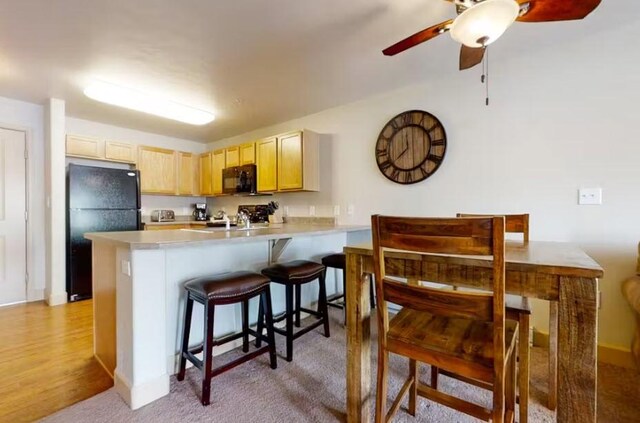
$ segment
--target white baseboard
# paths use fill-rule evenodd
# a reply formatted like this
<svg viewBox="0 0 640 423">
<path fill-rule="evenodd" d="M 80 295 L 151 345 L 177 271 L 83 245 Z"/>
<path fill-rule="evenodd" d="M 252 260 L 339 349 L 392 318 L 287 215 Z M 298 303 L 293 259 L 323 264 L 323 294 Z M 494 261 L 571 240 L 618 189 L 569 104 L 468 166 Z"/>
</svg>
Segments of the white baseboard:
<svg viewBox="0 0 640 423">
<path fill-rule="evenodd" d="M 55 306 L 65 304 L 67 303 L 67 294 L 66 292 L 62 292 L 60 293 L 52 293 L 47 297 L 45 299 L 46 303 L 50 306 Z"/>
<path fill-rule="evenodd" d="M 169 375 L 165 375 L 140 385 L 133 386 L 120 374 L 116 367 L 114 378 L 114 387 L 117 392 L 129 406 L 133 411 L 156 400 L 170 393 L 170 384 Z"/>
</svg>

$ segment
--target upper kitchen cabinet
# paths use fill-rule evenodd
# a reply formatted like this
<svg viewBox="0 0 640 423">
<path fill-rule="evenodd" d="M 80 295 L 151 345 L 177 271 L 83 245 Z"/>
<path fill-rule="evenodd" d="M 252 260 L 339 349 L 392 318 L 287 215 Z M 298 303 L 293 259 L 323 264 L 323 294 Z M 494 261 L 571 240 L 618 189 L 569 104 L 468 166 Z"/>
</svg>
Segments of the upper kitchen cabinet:
<svg viewBox="0 0 640 423">
<path fill-rule="evenodd" d="M 212 152 L 208 152 L 200 155 L 199 160 L 200 174 L 199 176 L 200 194 L 204 196 L 211 195 L 213 194 L 212 185 Z"/>
<path fill-rule="evenodd" d="M 104 158 L 104 144 L 103 140 L 72 135 L 66 135 L 66 155 L 69 156 L 85 158 L 102 159 Z"/>
<path fill-rule="evenodd" d="M 319 191 L 319 135 L 310 131 L 298 131 L 290 133 L 284 134 L 277 137 L 277 183 L 279 191 Z"/>
<path fill-rule="evenodd" d="M 136 146 L 131 144 L 124 143 L 111 141 L 107 141 L 105 144 L 105 159 L 113 161 L 129 163 L 136 163 Z"/>
<path fill-rule="evenodd" d="M 177 195 L 197 195 L 199 191 L 199 186 L 200 182 L 198 177 L 199 175 L 198 169 L 199 157 L 191 153 L 183 152 L 177 152 L 178 168 L 178 188 Z"/>
<path fill-rule="evenodd" d="M 246 143 L 239 146 L 240 152 L 240 165 L 254 164 L 256 162 L 255 143 Z"/>
<path fill-rule="evenodd" d="M 225 161 L 226 161 L 225 165 L 226 167 L 230 167 L 239 166 L 240 164 L 240 150 L 239 146 L 235 146 L 233 147 L 229 147 L 225 149 Z"/>
<path fill-rule="evenodd" d="M 277 191 L 277 159 L 278 155 L 277 150 L 277 138 L 275 137 L 270 138 L 258 141 L 255 144 L 257 171 L 257 192 L 270 192 Z"/>
<path fill-rule="evenodd" d="M 177 191 L 177 167 L 176 152 L 173 150 L 144 146 L 140 146 L 138 153 L 137 167 L 140 172 L 141 184 L 141 192 L 144 194 L 165 194 L 174 195 Z"/>
<path fill-rule="evenodd" d="M 223 150 L 217 150 L 212 153 L 212 164 L 211 168 L 212 180 L 212 192 L 214 195 L 218 194 L 222 194 L 223 190 L 222 177 L 222 172 L 226 167 L 230 167 L 226 162 L 226 150 L 222 149 Z"/>
</svg>

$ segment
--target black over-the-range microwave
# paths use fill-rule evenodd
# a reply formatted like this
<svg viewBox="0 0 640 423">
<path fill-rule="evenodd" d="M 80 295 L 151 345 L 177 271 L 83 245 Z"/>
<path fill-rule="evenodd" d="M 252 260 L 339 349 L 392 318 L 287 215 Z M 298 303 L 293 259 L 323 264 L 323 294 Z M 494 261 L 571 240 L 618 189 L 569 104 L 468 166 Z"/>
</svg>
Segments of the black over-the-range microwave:
<svg viewBox="0 0 640 423">
<path fill-rule="evenodd" d="M 223 170 L 223 194 L 255 194 L 257 189 L 257 169 L 255 164 L 254 164 L 240 166 L 227 168 Z"/>
</svg>

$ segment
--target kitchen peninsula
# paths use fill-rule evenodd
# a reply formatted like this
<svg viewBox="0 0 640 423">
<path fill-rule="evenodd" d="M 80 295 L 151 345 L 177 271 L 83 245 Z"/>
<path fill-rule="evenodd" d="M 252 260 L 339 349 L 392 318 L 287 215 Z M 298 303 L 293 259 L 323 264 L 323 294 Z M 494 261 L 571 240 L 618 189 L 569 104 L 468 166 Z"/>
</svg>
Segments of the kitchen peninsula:
<svg viewBox="0 0 640 423">
<path fill-rule="evenodd" d="M 91 233 L 85 235 L 93 244 L 94 355 L 113 377 L 116 390 L 132 409 L 137 409 L 169 393 L 169 377 L 176 372 L 184 308 L 184 295 L 182 287 L 185 281 L 198 276 L 238 270 L 259 271 L 270 264 L 279 260 L 307 259 L 316 260 L 329 253 L 341 251 L 348 242 L 361 242 L 370 236 L 369 228 L 364 226 L 344 226 L 281 224 L 249 229 L 196 229 Z M 240 306 L 222 306 L 216 318 L 215 337 L 239 330 L 241 325 Z M 203 330 L 200 311 L 195 310 L 190 339 L 192 345 L 201 342 Z M 284 288 L 274 284 L 272 291 L 274 314 L 284 311 Z M 317 297 L 317 284 L 302 289 L 302 302 L 307 304 Z M 336 275 L 331 271 L 327 271 L 327 293 L 336 292 Z M 255 323 L 257 315 L 257 303 L 250 305 L 250 320 Z"/>
</svg>

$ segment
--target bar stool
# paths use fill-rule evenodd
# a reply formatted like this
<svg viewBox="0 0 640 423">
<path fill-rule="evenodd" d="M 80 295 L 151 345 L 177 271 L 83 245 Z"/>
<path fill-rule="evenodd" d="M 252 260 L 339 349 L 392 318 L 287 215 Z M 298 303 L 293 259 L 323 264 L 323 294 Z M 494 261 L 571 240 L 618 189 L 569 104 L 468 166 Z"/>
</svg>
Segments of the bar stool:
<svg viewBox="0 0 640 423">
<path fill-rule="evenodd" d="M 346 255 L 343 253 L 334 253 L 326 256 L 322 258 L 322 264 L 329 268 L 334 268 L 342 270 L 343 287 L 342 292 L 329 296 L 327 299 L 328 306 L 339 308 L 344 310 L 344 322 L 346 325 Z M 375 307 L 374 282 L 373 275 L 370 276 L 370 305 L 373 310 Z M 339 302 L 337 301 L 344 298 L 343 302 Z"/>
<path fill-rule="evenodd" d="M 179 381 L 184 380 L 187 359 L 203 372 L 202 385 L 202 404 L 207 406 L 210 402 L 210 387 L 212 377 L 216 376 L 264 353 L 269 351 L 271 368 L 276 370 L 277 366 L 270 289 L 270 280 L 263 275 L 251 272 L 242 271 L 197 278 L 187 281 L 184 287 L 186 291 L 183 337 L 180 358 L 180 368 L 177 377 Z M 215 306 L 242 303 L 242 331 L 219 339 L 214 339 L 213 335 Z M 249 335 L 253 335 L 259 340 L 264 340 L 268 345 L 217 368 L 212 368 L 212 350 L 214 346 L 218 346 L 243 337 L 243 352 L 247 353 L 249 349 Z M 204 305 L 204 343 L 189 349 L 189 339 L 193 306 L 194 300 Z M 266 320 L 267 337 L 262 336 L 262 329 L 255 331 L 249 328 L 248 307 L 249 300 L 260 295 L 260 318 Z M 203 351 L 203 360 L 199 360 L 195 355 Z M 262 328 L 264 324 L 260 319 L 257 325 Z"/>
<path fill-rule="evenodd" d="M 284 315 L 272 320 L 276 323 L 286 319 L 286 330 L 274 327 L 275 332 L 285 336 L 286 340 L 286 360 L 290 362 L 293 357 L 293 340 L 323 324 L 325 337 L 330 337 L 325 280 L 326 269 L 324 265 L 306 260 L 296 260 L 291 262 L 275 264 L 262 270 L 262 274 L 268 277 L 271 281 L 285 286 L 286 298 L 286 309 Z M 319 282 L 318 310 L 313 310 L 301 307 L 299 290 L 301 285 L 315 281 Z M 303 311 L 317 317 L 317 321 L 306 327 L 294 333 L 293 329 L 295 317 L 296 326 L 300 326 L 299 311 Z M 257 331 L 261 334 L 262 326 L 262 321 L 260 317 L 263 311 L 262 306 L 259 310 L 258 327 Z M 297 288 L 298 306 L 294 308 L 294 288 Z M 256 341 L 256 347 L 260 347 L 262 338 L 258 337 Z"/>
</svg>

